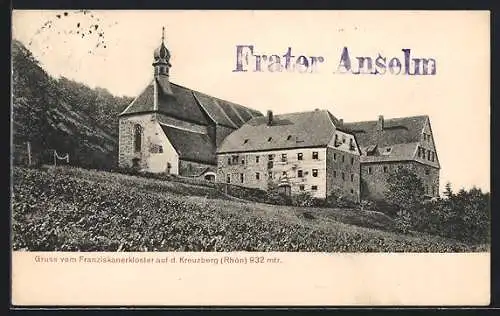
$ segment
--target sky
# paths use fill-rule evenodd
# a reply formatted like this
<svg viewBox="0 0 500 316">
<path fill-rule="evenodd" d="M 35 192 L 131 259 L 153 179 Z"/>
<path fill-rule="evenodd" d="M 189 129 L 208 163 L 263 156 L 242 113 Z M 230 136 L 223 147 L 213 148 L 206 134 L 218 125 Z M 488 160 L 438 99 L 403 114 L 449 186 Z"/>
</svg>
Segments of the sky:
<svg viewBox="0 0 500 316">
<path fill-rule="evenodd" d="M 20 11 L 13 11 L 12 36 L 27 46 L 46 71 L 54 77 L 63 76 L 86 84 L 91 87 L 102 87 L 116 95 L 137 96 L 153 77 L 153 52 L 161 43 L 162 27 L 166 28 L 166 44 L 172 54 L 170 76 L 172 82 L 265 112 L 272 109 L 275 114 L 325 109 L 346 122 L 378 119 L 379 114 L 389 118 L 429 114 L 441 168 L 440 185 L 442 192 L 447 181 L 451 182 L 453 189 L 477 187 L 489 192 L 490 187 L 490 24 L 488 11 L 197 11 L 80 11 L 70 10 Z M 357 56 L 374 58 L 381 57 L 404 59 L 402 49 L 411 49 L 411 58 L 433 58 L 436 62 L 436 76 L 374 75 L 339 74 L 337 69 L 344 46 L 348 49 L 354 67 Z M 278 72 L 236 72 L 236 45 L 254 45 L 254 55 L 284 55 L 289 47 L 293 56 L 324 57 L 313 72 L 286 71 Z"/>
</svg>

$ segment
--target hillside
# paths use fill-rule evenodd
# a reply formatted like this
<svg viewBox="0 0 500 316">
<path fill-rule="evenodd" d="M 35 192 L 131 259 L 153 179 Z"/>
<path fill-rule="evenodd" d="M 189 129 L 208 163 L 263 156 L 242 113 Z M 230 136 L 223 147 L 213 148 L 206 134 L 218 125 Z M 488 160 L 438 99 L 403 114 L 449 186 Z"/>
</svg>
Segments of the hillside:
<svg viewBox="0 0 500 316">
<path fill-rule="evenodd" d="M 273 205 L 244 201 L 230 197 L 217 190 L 212 183 L 180 179 L 172 181 L 165 181 L 121 174 L 65 167 L 33 169 L 15 167 L 12 203 L 13 224 L 13 249 L 37 251 L 300 251 L 333 252 L 460 252 L 485 250 L 480 247 L 472 246 L 453 240 L 417 232 L 405 235 L 396 232 L 391 219 L 380 213 L 346 209 L 306 208 Z"/>
<path fill-rule="evenodd" d="M 100 88 L 92 89 L 84 85 L 65 78 L 56 79 L 49 76 L 27 48 L 20 41 L 13 40 L 12 45 L 13 88 L 12 111 L 13 125 L 14 163 L 21 163 L 26 160 L 26 141 L 31 143 L 34 161 L 41 163 L 50 163 L 53 150 L 61 154 L 69 153 L 71 164 L 90 167 L 103 168 L 112 168 L 116 162 L 117 149 L 118 121 L 117 116 L 133 99 L 126 97 L 115 97 L 106 90 Z"/>
</svg>

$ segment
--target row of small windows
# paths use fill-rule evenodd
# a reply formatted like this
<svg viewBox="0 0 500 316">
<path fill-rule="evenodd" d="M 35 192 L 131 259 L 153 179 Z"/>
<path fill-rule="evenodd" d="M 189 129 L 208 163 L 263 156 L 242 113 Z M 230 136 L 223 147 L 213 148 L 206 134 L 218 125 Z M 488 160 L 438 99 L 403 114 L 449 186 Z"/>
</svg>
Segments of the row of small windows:
<svg viewBox="0 0 500 316">
<path fill-rule="evenodd" d="M 426 133 L 423 133 L 423 137 L 424 141 L 431 141 L 431 135 Z"/>
<path fill-rule="evenodd" d="M 233 156 L 227 158 L 227 164 L 230 165 L 235 165 L 239 163 L 240 162 L 243 166 L 245 163 L 245 159 L 243 158 L 240 160 L 238 155 L 231 155 Z M 280 157 L 280 161 L 283 162 L 287 162 L 288 160 L 288 155 L 287 153 L 283 153 Z M 312 159 L 314 160 L 318 160 L 319 158 L 319 154 L 317 151 L 313 151 L 312 154 Z M 301 161 L 304 160 L 304 154 L 302 153 L 297 153 L 297 160 Z M 275 154 L 269 154 L 268 157 L 268 162 L 273 162 L 275 157 Z M 259 163 L 260 161 L 260 156 L 258 155 L 256 156 L 255 157 L 255 163 Z M 333 153 L 333 160 L 337 162 L 337 153 Z M 345 155 L 341 155 L 341 161 L 345 163 Z M 351 157 L 350 160 L 351 165 L 355 164 L 354 163 L 354 157 Z"/>
<path fill-rule="evenodd" d="M 228 157 L 227 162 L 228 165 L 234 165 L 238 164 L 239 160 L 239 156 L 238 155 L 234 155 L 230 157 Z M 314 160 L 318 160 L 319 158 L 319 154 L 316 150 L 315 152 L 312 152 L 312 159 Z M 288 158 L 288 156 L 286 153 L 282 154 L 281 155 L 281 162 L 287 162 Z M 305 158 L 304 157 L 303 153 L 297 153 L 297 160 L 302 160 Z M 268 157 L 268 161 L 274 161 L 275 154 L 269 154 Z M 256 155 L 258 156 L 255 156 L 255 163 L 259 163 L 260 161 L 260 156 Z M 245 160 L 243 157 L 240 162 L 241 164 L 245 164 Z"/>
<path fill-rule="evenodd" d="M 372 171 L 373 173 L 375 167 L 371 167 L 371 166 L 367 168 L 367 172 L 368 174 L 372 174 Z M 390 170 L 388 166 L 382 166 L 382 169 L 384 173 L 388 173 Z M 424 172 L 425 172 L 425 175 L 429 175 L 430 173 L 430 169 L 426 168 Z M 402 166 L 398 166 L 398 170 L 400 168 L 402 168 Z"/>
<path fill-rule="evenodd" d="M 297 177 L 299 178 L 303 178 L 305 174 L 306 175 L 309 173 L 302 171 L 304 170 L 298 170 L 297 173 Z M 318 169 L 312 169 L 312 177 L 318 177 L 319 173 Z M 260 172 L 255 172 L 255 179 L 257 180 L 261 180 L 261 176 Z M 240 172 L 240 182 L 244 184 L 244 174 Z M 273 179 L 273 172 L 269 170 L 268 175 L 268 179 Z M 343 171 L 342 173 L 340 173 L 342 180 L 346 181 L 346 175 Z M 355 179 L 355 175 L 354 174 L 350 174 L 350 180 L 352 183 Z M 231 182 L 231 178 L 229 173 L 226 179 L 227 184 Z M 337 179 L 337 172 L 335 169 L 333 172 L 333 177 Z M 284 172 L 283 170 L 282 175 L 286 177 L 288 174 L 285 170 Z"/>
<path fill-rule="evenodd" d="M 430 150 L 426 150 L 426 149 L 419 146 L 418 149 L 418 157 L 421 158 L 426 159 L 430 161 L 435 161 L 435 154 L 434 152 Z"/>
</svg>

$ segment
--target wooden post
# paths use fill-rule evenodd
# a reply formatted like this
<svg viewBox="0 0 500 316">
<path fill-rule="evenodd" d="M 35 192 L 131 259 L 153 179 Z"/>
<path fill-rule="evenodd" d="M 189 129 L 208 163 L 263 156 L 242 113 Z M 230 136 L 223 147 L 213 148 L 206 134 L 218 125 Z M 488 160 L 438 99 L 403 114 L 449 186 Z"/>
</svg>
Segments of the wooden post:
<svg viewBox="0 0 500 316">
<path fill-rule="evenodd" d="M 31 145 L 29 141 L 27 142 L 27 146 L 28 162 L 28 166 L 31 166 L 32 161 L 31 158 Z"/>
</svg>

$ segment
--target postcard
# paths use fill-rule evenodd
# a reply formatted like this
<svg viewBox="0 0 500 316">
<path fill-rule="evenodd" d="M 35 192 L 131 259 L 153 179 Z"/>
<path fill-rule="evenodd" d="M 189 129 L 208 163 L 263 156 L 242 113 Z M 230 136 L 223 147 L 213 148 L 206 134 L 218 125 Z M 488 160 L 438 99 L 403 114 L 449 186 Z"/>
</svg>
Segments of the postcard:
<svg viewBox="0 0 500 316">
<path fill-rule="evenodd" d="M 12 188 L 12 306 L 426 306 L 488 305 L 490 301 L 490 16 L 488 11 L 355 11 L 59 10 L 14 10 L 12 14 Z"/>
</svg>

